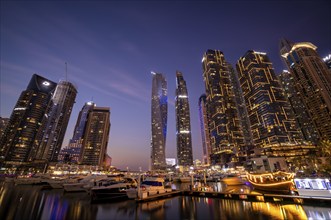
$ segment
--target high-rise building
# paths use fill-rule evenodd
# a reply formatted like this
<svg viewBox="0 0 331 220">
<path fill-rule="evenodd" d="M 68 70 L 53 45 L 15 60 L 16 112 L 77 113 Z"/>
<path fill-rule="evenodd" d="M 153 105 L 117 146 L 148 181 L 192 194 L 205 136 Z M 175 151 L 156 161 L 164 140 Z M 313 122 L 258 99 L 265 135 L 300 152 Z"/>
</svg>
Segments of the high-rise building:
<svg viewBox="0 0 331 220">
<path fill-rule="evenodd" d="M 251 127 L 254 144 L 257 148 L 261 149 L 265 152 L 271 153 L 274 155 L 282 155 L 289 152 L 284 150 L 284 148 L 289 150 L 293 148 L 286 148 L 287 146 L 297 145 L 302 143 L 302 134 L 298 129 L 290 106 L 284 95 L 284 92 L 275 74 L 271 62 L 266 54 L 266 53 L 249 50 L 244 56 L 239 59 L 236 65 L 243 94 L 245 101 Z"/>
<path fill-rule="evenodd" d="M 151 143 L 151 169 L 154 170 L 165 169 L 166 165 L 165 154 L 166 139 L 167 129 L 167 111 L 168 107 L 167 94 L 167 82 L 163 75 L 159 73 L 152 72 L 153 77 L 152 84 L 152 97 L 151 110 L 151 128 L 152 132 Z"/>
<path fill-rule="evenodd" d="M 218 50 L 207 50 L 202 59 L 203 69 L 203 74 L 206 91 L 206 98 L 209 124 L 210 140 L 212 150 L 211 155 L 211 160 L 212 164 L 226 165 L 234 165 L 237 161 L 237 156 L 239 151 L 244 144 L 243 135 L 238 116 L 235 98 L 230 78 L 230 72 L 226 61 L 222 52 Z"/>
<path fill-rule="evenodd" d="M 86 165 L 101 166 L 105 165 L 110 128 L 110 109 L 107 107 L 94 107 L 89 111 L 84 134 L 83 141 L 80 158 L 80 163 Z"/>
<path fill-rule="evenodd" d="M 49 108 L 49 104 L 52 96 L 57 84 L 41 76 L 34 74 L 31 79 L 27 89 L 22 92 L 14 108 L 10 118 L 9 123 L 0 142 L 0 159 L 8 162 L 21 163 L 27 162 L 33 145 L 37 141 L 36 136 L 40 128 L 41 128 L 43 119 Z"/>
<path fill-rule="evenodd" d="M 177 71 L 176 74 L 176 95 L 175 99 L 176 117 L 176 130 L 177 152 L 177 160 L 178 164 L 176 165 L 187 167 L 193 165 L 192 142 L 191 132 L 190 113 L 189 102 L 187 88 L 186 83 L 181 72 Z"/>
<path fill-rule="evenodd" d="M 64 153 L 61 153 L 61 158 L 60 156 L 59 160 L 63 160 L 64 159 L 64 155 L 67 154 L 71 157 L 71 162 L 76 163 L 78 163 L 83 142 L 84 135 L 85 129 L 87 123 L 88 117 L 89 112 L 97 105 L 91 101 L 87 102 L 86 102 L 79 113 L 75 127 L 72 139 L 70 139 L 68 146 L 63 149 Z"/>
<path fill-rule="evenodd" d="M 316 51 L 317 47 L 309 42 L 293 43 L 283 38 L 280 43 L 280 52 L 281 56 L 287 65 L 290 72 L 295 82 L 294 86 L 309 113 L 314 125 L 320 136 L 321 140 L 331 140 L 331 76 L 327 66 L 323 61 Z"/>
<path fill-rule="evenodd" d="M 8 125 L 9 119 L 10 118 L 4 118 L 0 117 L 0 141 L 2 136 L 5 131 L 6 126 Z"/>
<path fill-rule="evenodd" d="M 42 136 L 41 140 L 34 143 L 33 151 L 35 151 L 35 155 L 30 154 L 34 159 L 39 160 L 43 160 L 49 162 L 57 162 L 58 155 L 60 151 L 63 141 L 64 137 L 70 117 L 77 93 L 77 90 L 73 84 L 67 81 L 60 81 L 57 85 L 54 94 L 52 98 L 52 103 L 49 112 L 46 117 L 44 117 L 42 129 L 39 130 L 39 134 L 36 136 Z"/>
<path fill-rule="evenodd" d="M 228 65 L 230 76 L 231 83 L 233 87 L 233 91 L 235 95 L 236 105 L 237 105 L 238 115 L 243 133 L 245 147 L 243 147 L 240 151 L 240 156 L 245 158 L 249 153 L 253 146 L 253 139 L 250 127 L 250 123 L 248 117 L 248 113 L 247 111 L 245 102 L 240 84 L 238 76 L 238 74 L 234 69 L 231 64 L 228 63 Z"/>
<path fill-rule="evenodd" d="M 280 80 L 282 86 L 285 92 L 285 95 L 289 102 L 292 108 L 298 127 L 301 131 L 303 135 L 304 140 L 308 141 L 314 145 L 316 145 L 319 138 L 318 133 L 314 126 L 309 114 L 300 96 L 297 92 L 294 87 L 295 83 L 293 76 L 287 70 L 283 70 L 283 72 L 278 76 Z"/>
<path fill-rule="evenodd" d="M 210 165 L 211 163 L 210 158 L 211 152 L 210 135 L 208 125 L 208 115 L 207 110 L 206 95 L 204 94 L 200 96 L 198 105 L 199 107 L 199 114 L 200 128 L 202 141 L 203 159 L 203 164 L 206 165 Z"/>
</svg>

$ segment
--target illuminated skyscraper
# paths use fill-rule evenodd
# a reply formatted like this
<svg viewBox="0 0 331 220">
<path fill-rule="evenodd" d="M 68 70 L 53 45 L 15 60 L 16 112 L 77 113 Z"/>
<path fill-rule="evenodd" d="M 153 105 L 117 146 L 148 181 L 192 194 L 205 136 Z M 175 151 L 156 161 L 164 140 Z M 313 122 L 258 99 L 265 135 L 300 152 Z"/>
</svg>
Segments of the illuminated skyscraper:
<svg viewBox="0 0 331 220">
<path fill-rule="evenodd" d="M 237 155 L 241 157 L 244 161 L 248 155 L 250 150 L 252 150 L 253 146 L 253 139 L 250 127 L 250 123 L 248 117 L 245 101 L 243 96 L 242 91 L 238 77 L 238 74 L 230 64 L 228 64 L 229 71 L 230 75 L 231 84 L 232 84 L 236 102 L 238 113 L 238 115 L 243 133 L 244 141 L 244 147 L 241 148 L 238 154 L 240 155 Z"/>
<path fill-rule="evenodd" d="M 285 39 L 283 39 L 280 44 L 280 54 L 286 63 L 295 83 L 294 87 L 300 96 L 304 104 L 308 111 L 316 129 L 318 131 L 319 135 L 322 140 L 331 140 L 331 76 L 327 66 L 323 61 L 316 51 L 317 47 L 311 43 L 307 42 L 296 43 L 292 43 Z"/>
<path fill-rule="evenodd" d="M 234 164 L 236 160 L 239 151 L 244 144 L 242 129 L 241 129 L 233 90 L 230 78 L 230 70 L 222 52 L 218 50 L 208 50 L 204 55 L 202 60 L 203 68 L 203 74 L 206 91 L 206 97 L 209 125 L 211 149 L 212 149 L 211 156 L 211 160 L 212 164 L 216 164 L 225 165 L 230 163 Z"/>
<path fill-rule="evenodd" d="M 80 163 L 86 165 L 101 166 L 105 165 L 106 156 L 109 136 L 110 128 L 110 109 L 106 107 L 94 107 L 88 112 L 88 117 L 86 123 L 81 152 L 80 159 Z"/>
<path fill-rule="evenodd" d="M 79 113 L 73 135 L 72 139 L 70 139 L 69 144 L 66 148 L 63 149 L 64 153 L 61 153 L 61 158 L 58 159 L 62 161 L 64 158 L 64 154 L 68 154 L 71 159 L 71 162 L 78 163 L 82 146 L 83 142 L 84 134 L 88 118 L 88 115 L 91 110 L 95 107 L 95 104 L 91 101 L 86 103 L 85 104 Z"/>
<path fill-rule="evenodd" d="M 36 154 L 31 157 L 37 160 L 43 160 L 49 162 L 57 162 L 57 158 L 61 148 L 67 127 L 75 100 L 77 94 L 77 90 L 73 84 L 67 81 L 60 81 L 57 85 L 56 89 L 52 98 L 52 102 L 49 113 L 44 117 L 42 129 L 38 132 L 38 137 L 41 136 L 41 141 L 35 141 L 33 150 L 36 150 Z"/>
<path fill-rule="evenodd" d="M 176 104 L 175 102 L 176 110 L 176 130 L 177 152 L 177 160 L 179 166 L 193 166 L 192 141 L 191 135 L 190 112 L 188 95 L 186 83 L 181 72 L 177 71 L 176 74 Z"/>
<path fill-rule="evenodd" d="M 208 125 L 208 117 L 206 99 L 206 95 L 204 94 L 200 96 L 198 105 L 199 107 L 199 114 L 200 128 L 202 141 L 203 159 L 203 164 L 208 165 L 212 164 L 211 163 L 210 158 L 211 152 L 210 135 Z"/>
<path fill-rule="evenodd" d="M 280 81 L 283 88 L 284 88 L 285 94 L 293 110 L 297 124 L 303 135 L 303 138 L 313 144 L 316 145 L 319 138 L 318 133 L 314 126 L 311 118 L 310 117 L 309 113 L 305 107 L 304 103 L 302 101 L 300 96 L 297 92 L 294 87 L 295 84 L 293 76 L 286 70 L 283 70 L 283 71 L 279 76 Z"/>
<path fill-rule="evenodd" d="M 166 165 L 165 154 L 166 139 L 167 129 L 167 110 L 168 106 L 167 97 L 167 84 L 166 80 L 162 74 L 152 72 L 153 77 L 152 84 L 152 92 L 151 115 L 151 125 L 152 129 L 151 146 L 151 169 L 154 170 L 165 169 Z"/>
<path fill-rule="evenodd" d="M 246 105 L 252 132 L 253 139 L 255 146 L 261 149 L 265 152 L 271 152 L 275 155 L 282 155 L 284 149 L 281 147 L 285 146 L 299 144 L 302 142 L 302 134 L 297 128 L 291 108 L 284 95 L 284 93 L 274 72 L 271 61 L 265 53 L 249 50 L 245 55 L 238 60 L 237 65 L 237 69 L 242 90 Z M 276 153 L 277 151 L 281 151 L 281 153 Z"/>
<path fill-rule="evenodd" d="M 22 92 L 14 108 L 10 118 L 9 123 L 0 142 L 0 159 L 9 162 L 16 162 L 16 164 L 21 163 L 28 162 L 29 155 L 31 152 L 32 147 L 34 143 L 41 140 L 36 140 L 36 136 L 41 127 L 43 118 L 45 114 L 48 110 L 50 101 L 57 84 L 41 76 L 34 74 L 31 79 L 29 84 L 26 90 Z"/>
</svg>

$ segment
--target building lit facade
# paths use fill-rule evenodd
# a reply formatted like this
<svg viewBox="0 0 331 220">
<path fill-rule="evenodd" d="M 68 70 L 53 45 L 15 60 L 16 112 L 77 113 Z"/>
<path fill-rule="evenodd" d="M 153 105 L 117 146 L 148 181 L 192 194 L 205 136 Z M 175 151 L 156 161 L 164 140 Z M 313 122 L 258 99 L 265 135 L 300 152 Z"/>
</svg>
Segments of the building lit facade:
<svg viewBox="0 0 331 220">
<path fill-rule="evenodd" d="M 105 165 L 105 161 L 106 157 L 108 143 L 110 128 L 110 109 L 107 107 L 93 107 L 90 111 L 87 118 L 82 147 L 81 152 L 80 159 L 80 163 L 84 165 L 88 165 L 101 166 Z"/>
<path fill-rule="evenodd" d="M 245 101 L 251 127 L 252 134 L 255 147 L 262 150 L 263 152 L 277 156 L 281 156 L 285 154 L 291 155 L 292 146 L 299 146 L 302 142 L 302 135 L 297 127 L 291 107 L 286 99 L 282 88 L 275 74 L 271 62 L 266 54 L 266 53 L 249 50 L 244 56 L 239 59 L 236 66 L 243 94 Z M 298 152 L 302 147 L 298 147 Z"/>
<path fill-rule="evenodd" d="M 83 142 L 85 129 L 87 123 L 88 117 L 89 112 L 96 106 L 94 102 L 90 101 L 86 102 L 79 113 L 74 130 L 73 136 L 70 140 L 68 146 L 62 149 L 58 159 L 60 160 L 58 161 L 63 161 L 65 153 L 66 154 L 70 155 L 71 162 L 76 163 L 78 163 Z"/>
<path fill-rule="evenodd" d="M 228 62 L 228 65 L 230 76 L 231 83 L 233 87 L 233 91 L 235 95 L 235 99 L 238 112 L 238 115 L 243 133 L 244 141 L 244 146 L 240 149 L 239 153 L 238 153 L 241 158 L 241 159 L 245 160 L 246 158 L 250 153 L 253 147 L 253 139 L 250 127 L 250 124 L 247 111 L 245 102 L 239 80 L 238 75 L 238 74 L 232 66 Z"/>
<path fill-rule="evenodd" d="M 176 120 L 176 131 L 177 153 L 177 161 L 179 166 L 193 166 L 192 141 L 191 132 L 190 113 L 189 102 L 187 88 L 186 83 L 181 72 L 177 71 L 176 74 L 176 94 L 175 98 Z"/>
<path fill-rule="evenodd" d="M 51 98 L 55 90 L 57 84 L 41 76 L 34 74 L 31 79 L 27 89 L 22 92 L 14 108 L 10 118 L 9 123 L 0 142 L 0 159 L 10 163 L 17 164 L 28 162 L 34 158 L 29 157 L 34 142 L 41 141 L 36 139 L 37 134 L 41 127 L 44 116 L 48 111 Z"/>
<path fill-rule="evenodd" d="M 290 72 L 295 82 L 294 86 L 301 98 L 308 111 L 321 140 L 331 140 L 331 76 L 327 66 L 321 57 L 318 55 L 316 46 L 309 42 L 293 43 L 283 38 L 280 43 L 280 52 L 281 56 L 287 65 Z"/>
<path fill-rule="evenodd" d="M 166 142 L 167 126 L 167 113 L 168 109 L 167 90 L 167 82 L 165 78 L 162 74 L 158 73 L 152 72 L 153 79 L 152 80 L 151 115 L 151 130 L 152 134 L 151 141 L 151 170 L 162 170 L 166 168 L 165 151 Z"/>
<path fill-rule="evenodd" d="M 64 137 L 70 117 L 77 93 L 76 87 L 71 83 L 67 81 L 60 81 L 57 85 L 54 94 L 52 98 L 52 103 L 49 112 L 46 117 L 44 117 L 42 128 L 37 135 L 42 137 L 40 141 L 34 143 L 33 151 L 35 151 L 35 155 L 30 154 L 34 159 L 39 160 L 43 160 L 49 162 L 57 162 L 58 157 L 63 141 Z"/>
<path fill-rule="evenodd" d="M 283 70 L 283 72 L 278 76 L 281 84 L 285 92 L 285 95 L 289 102 L 292 108 L 298 127 L 301 131 L 303 135 L 304 140 L 316 145 L 319 138 L 318 132 L 317 131 L 314 126 L 311 118 L 309 113 L 304 104 L 300 96 L 297 92 L 294 87 L 295 83 L 293 76 L 287 70 Z"/>
<path fill-rule="evenodd" d="M 238 115 L 235 98 L 230 78 L 230 72 L 226 61 L 222 52 L 218 50 L 208 50 L 203 56 L 202 62 L 203 70 L 203 76 L 205 84 L 207 108 L 208 114 L 211 150 L 211 164 L 228 165 L 233 164 L 237 162 L 236 159 L 239 151 L 244 144 L 243 135 Z"/>
<path fill-rule="evenodd" d="M 5 129 L 9 122 L 9 118 L 4 118 L 0 117 L 0 141 L 1 139 L 1 138 L 5 131 Z"/>
<path fill-rule="evenodd" d="M 208 125 L 208 115 L 207 110 L 206 95 L 204 94 L 200 96 L 198 104 L 199 110 L 199 115 L 200 129 L 202 142 L 203 158 L 203 164 L 209 166 L 211 163 L 210 158 L 211 152 L 210 135 Z"/>
</svg>

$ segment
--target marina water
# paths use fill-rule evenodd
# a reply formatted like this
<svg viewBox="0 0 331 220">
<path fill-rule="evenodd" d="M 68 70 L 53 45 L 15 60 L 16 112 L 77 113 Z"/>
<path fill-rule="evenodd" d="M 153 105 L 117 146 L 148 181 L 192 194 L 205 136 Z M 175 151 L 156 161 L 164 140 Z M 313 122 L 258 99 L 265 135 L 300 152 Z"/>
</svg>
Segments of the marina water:
<svg viewBox="0 0 331 220">
<path fill-rule="evenodd" d="M 75 193 L 66 193 L 62 190 L 48 189 L 44 189 L 40 186 L 16 185 L 2 182 L 0 186 L 0 220 L 23 220 L 52 219 L 57 220 L 64 219 L 73 220 L 78 219 L 82 220 L 107 219 L 117 219 L 121 220 L 130 219 L 155 219 L 159 220 L 199 219 L 203 220 L 212 219 L 238 220 L 245 219 L 293 219 L 297 220 L 306 219 L 331 219 L 331 208 L 323 206 L 319 207 L 319 203 L 313 206 L 289 204 L 239 201 L 213 198 L 196 197 L 186 196 L 179 196 L 150 202 L 138 203 L 133 200 L 118 202 L 96 203 L 98 204 L 91 203 L 89 195 L 85 192 Z M 210 183 L 215 190 L 222 192 L 246 192 L 251 190 L 246 186 L 227 187 L 219 183 Z M 172 184 L 173 189 L 187 189 L 190 184 Z"/>
</svg>

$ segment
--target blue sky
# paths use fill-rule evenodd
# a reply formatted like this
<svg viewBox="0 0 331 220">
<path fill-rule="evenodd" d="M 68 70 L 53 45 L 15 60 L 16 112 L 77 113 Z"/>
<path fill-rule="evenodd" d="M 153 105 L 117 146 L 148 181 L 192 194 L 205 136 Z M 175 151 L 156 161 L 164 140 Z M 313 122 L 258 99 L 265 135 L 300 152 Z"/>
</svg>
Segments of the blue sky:
<svg viewBox="0 0 331 220">
<path fill-rule="evenodd" d="M 1 1 L 0 52 L 1 63 L 0 88 L 0 117 L 9 117 L 21 91 L 25 89 L 34 72 L 55 82 L 65 78 L 65 62 L 67 62 L 68 79 L 78 87 L 78 93 L 63 145 L 67 144 L 72 135 L 78 114 L 84 103 L 92 99 L 99 106 L 111 107 L 111 127 L 108 150 L 114 165 L 120 168 L 139 169 L 147 169 L 150 155 L 150 139 L 151 131 L 150 118 L 151 88 L 152 80 L 151 71 L 163 73 L 168 81 L 168 133 L 166 151 L 166 157 L 176 157 L 174 96 L 176 69 L 182 72 L 187 83 L 190 103 L 194 159 L 201 159 L 202 151 L 198 115 L 198 99 L 205 90 L 202 75 L 201 59 L 206 49 L 218 49 L 224 52 L 226 60 L 233 64 L 250 49 L 266 52 L 274 64 L 275 72 L 279 73 L 284 67 L 280 58 L 278 48 L 280 38 L 285 37 L 294 42 L 309 41 L 316 45 L 321 56 L 325 56 L 331 52 L 331 2 L 315 1 L 221 1 L 93 1 Z"/>
</svg>

